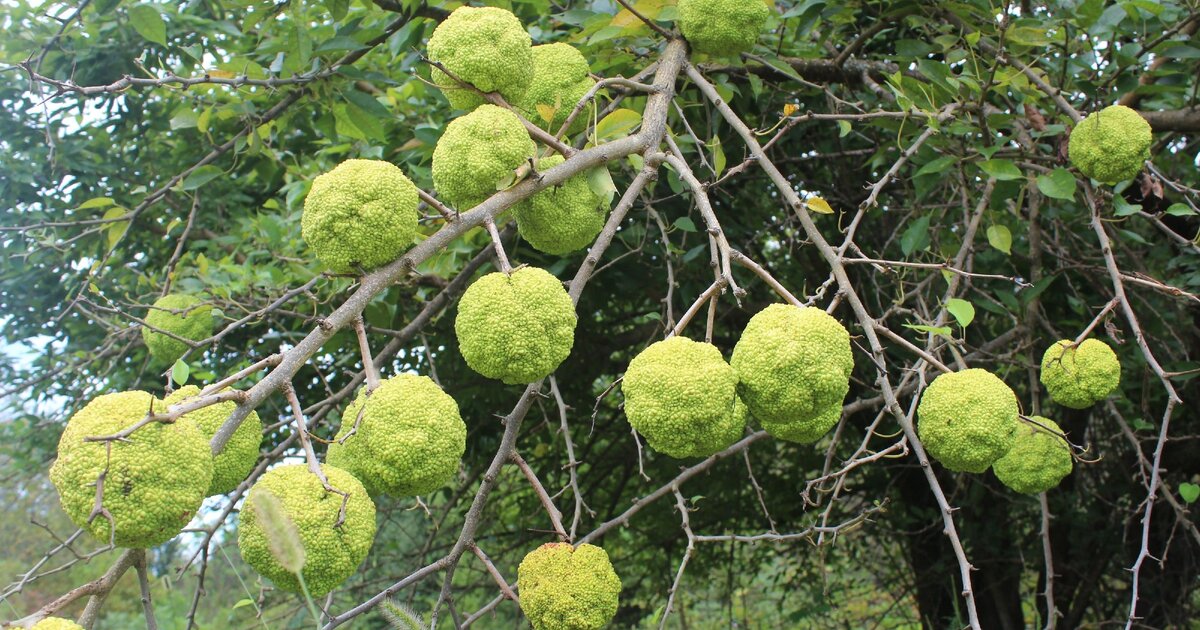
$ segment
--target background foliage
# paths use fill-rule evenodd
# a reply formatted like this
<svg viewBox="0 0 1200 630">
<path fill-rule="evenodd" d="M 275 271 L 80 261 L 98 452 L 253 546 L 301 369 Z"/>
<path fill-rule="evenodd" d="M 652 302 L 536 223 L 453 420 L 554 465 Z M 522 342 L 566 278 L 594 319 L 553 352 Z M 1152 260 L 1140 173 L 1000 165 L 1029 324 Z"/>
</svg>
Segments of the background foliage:
<svg viewBox="0 0 1200 630">
<path fill-rule="evenodd" d="M 1140 552 L 1151 457 L 1160 446 L 1162 475 L 1140 576 L 1139 627 L 1187 627 L 1199 607 L 1200 537 L 1187 511 L 1200 476 L 1196 384 L 1200 274 L 1197 210 L 1199 7 L 1194 1 L 895 2 L 778 1 L 756 50 L 738 60 L 693 58 L 741 118 L 757 130 L 784 129 L 768 153 L 799 191 L 820 196 L 835 212 L 813 215 L 823 236 L 837 246 L 861 208 L 851 257 L 900 262 L 844 265 L 872 317 L 909 343 L 995 371 L 1018 393 L 1024 409 L 1055 418 L 1091 459 L 1048 495 L 1055 595 L 1062 628 L 1125 622 L 1131 596 L 1130 567 Z M 356 287 L 356 278 L 326 276 L 299 238 L 301 205 L 312 178 L 349 157 L 391 160 L 427 191 L 432 147 L 454 113 L 428 79 L 422 45 L 447 9 L 401 0 L 197 0 L 170 2 L 12 0 L 0 7 L 0 165 L 4 422 L 0 424 L 2 574 L 16 579 L 73 529 L 45 478 L 64 419 L 96 394 L 133 388 L 162 392 L 168 380 L 148 359 L 135 321 L 167 284 L 211 301 L 229 322 L 252 317 L 188 359 L 191 381 L 209 382 L 294 345 Z M 863 453 L 883 451 L 903 438 L 893 418 L 882 416 L 875 364 L 861 351 L 842 423 L 814 447 L 762 439 L 683 484 L 693 531 L 708 534 L 786 533 L 871 516 L 835 536 L 752 544 L 701 544 L 682 581 L 671 627 L 948 627 L 965 625 L 959 570 L 918 460 L 897 451 L 843 474 L 835 495 L 807 484 Z M 581 534 L 615 517 L 695 462 L 639 452 L 611 386 L 635 354 L 662 334 L 712 281 L 705 225 L 676 169 L 663 168 L 629 214 L 580 300 L 575 350 L 556 374 L 578 460 Z M 380 532 L 369 561 L 333 598 L 331 611 L 343 611 L 447 552 L 504 430 L 501 422 L 520 392 L 470 372 L 455 348 L 452 304 L 414 335 L 399 333 L 490 241 L 474 228 L 371 302 L 364 312 L 375 351 L 400 338 L 383 371 L 433 374 L 460 406 L 470 431 L 463 469 L 453 485 L 422 500 L 381 501 Z M 1087 205 L 1090 187 L 1064 161 L 1071 120 L 1054 97 L 1085 113 L 1121 100 L 1146 112 L 1156 130 L 1152 170 L 1127 187 L 1094 194 L 1142 331 L 1114 311 L 1094 333 L 1116 347 L 1125 371 L 1120 394 L 1090 410 L 1074 411 L 1043 401 L 1035 367 L 1048 343 L 1080 334 L 1115 295 Z M 862 350 L 866 344 L 825 263 L 738 138 L 693 83 L 681 77 L 669 131 L 709 193 L 727 239 L 797 295 L 834 308 Z M 967 554 L 984 627 L 1045 625 L 1042 511 L 1036 498 L 1014 495 L 990 475 L 956 475 L 937 468 Z M 233 517 L 221 524 L 204 559 L 181 571 L 203 540 L 189 533 L 152 552 L 155 603 L 162 628 L 209 627 L 311 626 L 302 602 L 262 587 L 237 555 Z M 634 76 L 659 57 L 663 39 L 617 3 L 531 0 L 508 3 L 538 43 L 564 41 L 579 47 L 599 77 Z M 656 626 L 687 542 L 669 493 L 602 538 L 624 584 L 617 627 Z M 553 536 L 525 477 L 510 467 L 499 479 L 475 538 L 507 578 L 527 551 Z M 340 330 L 293 380 L 320 437 L 334 435 L 346 384 L 362 369 L 354 334 Z M 570 484 L 560 410 L 547 385 L 526 419 L 517 447 L 553 495 Z M 111 552 L 8 592 L 0 618 L 20 617 L 108 568 Z M 712 341 L 728 354 L 750 315 L 779 298 L 739 267 L 745 298 L 719 300 Z M 466 617 L 500 592 L 470 555 L 453 577 L 454 607 Z M 136 584 L 128 577 L 110 597 L 98 629 L 141 624 Z M 634 130 L 647 99 L 632 92 L 590 137 L 609 140 Z M 1141 331 L 1183 399 L 1166 435 L 1159 435 L 1168 396 L 1134 341 Z M 585 254 L 547 257 L 509 237 L 508 256 L 569 279 Z M 266 452 L 288 439 L 286 401 L 275 395 L 257 410 L 269 425 Z M 427 577 L 396 596 L 422 615 L 435 607 L 442 581 Z M 889 378 L 912 376 L 917 356 L 889 340 Z M 663 0 L 640 0 L 635 7 L 669 29 L 675 8 Z M 482 621 L 485 627 L 518 627 L 518 607 L 504 602 Z M 609 165 L 621 192 L 642 165 L 632 157 Z M 574 516 L 575 496 L 569 489 L 556 499 L 566 521 Z M 211 499 L 202 518 L 216 523 L 227 502 Z M 386 627 L 382 617 L 369 612 L 350 627 Z M 908 411 L 922 377 L 899 391 Z M 444 221 L 431 211 L 421 230 L 432 235 Z M 964 275 L 943 270 L 961 251 Z M 43 571 L 73 558 L 63 551 Z M 80 538 L 80 555 L 98 544 Z"/>
</svg>

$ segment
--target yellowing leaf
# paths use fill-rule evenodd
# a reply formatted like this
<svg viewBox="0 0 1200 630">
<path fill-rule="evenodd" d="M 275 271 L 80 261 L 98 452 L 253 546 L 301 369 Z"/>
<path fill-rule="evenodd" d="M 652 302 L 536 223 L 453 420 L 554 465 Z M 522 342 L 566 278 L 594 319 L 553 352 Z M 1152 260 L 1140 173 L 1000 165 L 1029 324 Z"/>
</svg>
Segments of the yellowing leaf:
<svg viewBox="0 0 1200 630">
<path fill-rule="evenodd" d="M 229 79 L 237 76 L 233 72 L 225 70 L 213 69 L 215 70 L 208 70 L 207 73 L 211 78 Z"/>
<path fill-rule="evenodd" d="M 213 111 L 213 107 L 208 107 L 198 116 L 196 125 L 198 130 L 202 133 L 208 133 L 209 124 Z"/>
<path fill-rule="evenodd" d="M 656 19 L 665 4 L 663 0 L 640 0 L 634 4 L 634 8 L 644 16 L 652 20 Z M 633 13 L 627 9 L 622 9 L 613 19 L 609 25 L 624 28 L 638 26 L 644 23 Z"/>
<path fill-rule="evenodd" d="M 807 209 L 814 212 L 822 214 L 833 214 L 834 210 L 827 201 L 820 197 L 813 196 L 807 199 L 805 202 Z"/>
<path fill-rule="evenodd" d="M 421 140 L 417 138 L 412 138 L 399 147 L 400 151 L 412 150 L 424 146 L 425 143 Z"/>
<path fill-rule="evenodd" d="M 547 123 L 553 122 L 557 109 L 554 107 L 547 104 L 539 103 L 535 105 L 539 116 Z"/>
<path fill-rule="evenodd" d="M 96 197 L 88 200 L 79 205 L 77 208 L 81 210 L 85 209 L 107 207 L 115 204 L 114 200 L 108 197 Z"/>
<path fill-rule="evenodd" d="M 783 115 L 786 117 L 792 115 L 799 110 L 799 106 L 793 103 L 786 103 L 783 108 Z"/>
</svg>

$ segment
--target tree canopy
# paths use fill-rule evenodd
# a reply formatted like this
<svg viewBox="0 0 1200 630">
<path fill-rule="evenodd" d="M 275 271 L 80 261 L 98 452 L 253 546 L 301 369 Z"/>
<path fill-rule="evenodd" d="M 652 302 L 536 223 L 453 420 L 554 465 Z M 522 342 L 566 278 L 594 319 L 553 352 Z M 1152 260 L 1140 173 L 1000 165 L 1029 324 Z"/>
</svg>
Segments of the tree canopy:
<svg viewBox="0 0 1200 630">
<path fill-rule="evenodd" d="M 747 0 L 515 0 L 488 4 L 515 16 L 516 31 L 471 24 L 458 51 L 429 41 L 460 5 L 399 0 L 10 1 L 0 6 L 0 384 L 0 494 L 13 507 L 0 518 L 2 623 L 71 617 L 87 628 L 524 627 L 525 613 L 517 580 L 523 558 L 549 542 L 605 551 L 621 583 L 612 627 L 1188 627 L 1200 609 L 1200 531 L 1190 510 L 1199 498 L 1200 250 L 1200 5 L 1193 1 L 1065 0 L 1060 2 Z M 261 427 L 259 454 L 233 490 L 208 497 L 179 536 L 146 549 L 115 547 L 104 493 L 131 492 L 106 475 L 123 448 L 205 409 L 222 409 L 208 429 L 214 454 Z M 260 477 L 288 465 L 307 465 L 312 496 L 348 501 L 326 513 L 368 529 L 361 502 L 370 491 L 377 529 L 364 561 L 326 596 L 297 595 L 257 572 L 239 552 L 239 526 L 291 507 L 246 498 Z M 328 451 L 355 472 L 376 455 L 349 447 L 377 388 L 401 374 L 429 377 L 422 399 L 388 398 L 405 414 L 457 407 L 466 438 L 437 446 L 448 480 L 419 488 L 361 472 L 364 492 L 346 493 L 319 471 Z M 135 414 L 114 433 L 77 440 L 109 458 L 84 484 L 83 524 L 49 479 L 68 420 L 102 395 L 141 390 L 161 399 L 188 384 L 199 390 Z M 689 383 L 643 416 L 621 380 L 636 357 L 670 336 L 708 343 L 692 359 L 637 369 L 633 386 Z M 770 414 L 759 376 L 802 390 L 809 407 Z M 559 91 L 521 97 L 531 65 L 570 73 Z M 1072 398 L 1074 359 L 1102 355 L 1098 385 Z M 314 184 L 349 159 L 377 161 L 348 184 Z M 322 186 L 335 191 L 325 221 L 320 246 L 307 227 Z M 337 254 L 357 237 L 388 249 L 373 263 Z M 996 377 L 942 381 L 943 399 L 925 395 L 938 376 L 979 369 Z M 738 14 L 735 37 L 693 22 Z M 758 325 L 809 334 L 745 342 Z M 418 210 L 412 231 L 391 213 L 410 201 Z M 686 420 L 660 432 L 632 427 L 662 417 Z M 803 341 L 805 358 L 760 358 Z M 389 186 L 387 201 L 367 217 L 364 199 Z M 762 324 L 780 303 L 805 315 Z M 185 332 L 170 322 L 195 316 L 215 323 Z M 1012 450 L 1021 430 L 1046 441 Z M 582 229 L 539 242 L 537 230 Z M 993 445 L 989 413 L 1008 432 Z M 397 461 L 427 453 L 416 447 L 390 455 Z M 158 472 L 186 469 L 165 456 Z M 288 575 L 287 550 L 270 548 Z M 429 435 L 454 437 L 449 420 Z"/>
</svg>

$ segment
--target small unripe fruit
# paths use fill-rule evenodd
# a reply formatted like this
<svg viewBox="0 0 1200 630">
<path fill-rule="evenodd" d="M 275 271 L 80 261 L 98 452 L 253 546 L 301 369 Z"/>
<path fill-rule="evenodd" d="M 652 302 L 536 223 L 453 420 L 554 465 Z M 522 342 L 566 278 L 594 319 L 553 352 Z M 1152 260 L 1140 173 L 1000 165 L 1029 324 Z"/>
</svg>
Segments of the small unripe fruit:
<svg viewBox="0 0 1200 630">
<path fill-rule="evenodd" d="M 375 505 L 359 481 L 348 472 L 327 464 L 321 467 L 331 486 L 338 491 L 349 493 L 343 523 L 338 524 L 344 500 L 342 495 L 327 491 L 318 477 L 303 464 L 291 464 L 268 470 L 251 488 L 239 517 L 238 544 L 243 559 L 260 574 L 268 578 L 281 590 L 300 594 L 303 589 L 293 569 L 299 564 L 308 594 L 313 597 L 322 597 L 340 585 L 355 572 L 370 551 L 376 531 Z M 262 504 L 255 496 L 265 492 L 274 498 Z M 296 549 L 293 536 L 298 537 L 300 549 Z M 291 550 L 282 555 L 279 550 Z"/>
<path fill-rule="evenodd" d="M 153 358 L 161 364 L 169 365 L 174 363 L 189 350 L 189 345 L 161 331 L 165 331 L 182 338 L 192 341 L 202 341 L 212 334 L 213 326 L 212 307 L 202 303 L 202 299 L 186 294 L 169 294 L 156 300 L 144 318 L 148 326 L 141 329 L 143 340 Z"/>
<path fill-rule="evenodd" d="M 574 340 L 574 332 L 577 321 L 573 303 L 559 280 L 544 270 L 534 267 L 523 267 L 509 274 L 491 273 L 475 281 L 464 293 L 460 301 L 455 327 L 460 350 L 469 367 L 482 375 L 511 384 L 525 384 L 534 382 L 551 374 L 570 353 Z"/>
<path fill-rule="evenodd" d="M 762 0 L 678 0 L 678 21 L 680 29 L 694 51 L 719 56 L 735 56 L 752 49 L 764 26 L 769 15 L 769 9 Z"/>
<path fill-rule="evenodd" d="M 302 218 L 302 236 L 319 260 L 336 273 L 350 273 L 362 270 L 368 271 L 393 261 L 409 248 L 417 231 L 419 198 L 417 188 L 397 166 L 381 160 L 350 159 L 343 162 L 332 170 L 315 178 L 305 200 Z"/>
<path fill-rule="evenodd" d="M 459 80 L 474 86 L 484 93 L 498 92 L 510 103 L 515 103 L 523 97 L 531 82 L 534 72 L 531 38 L 521 23 L 511 12 L 500 8 L 463 6 L 454 10 L 435 30 L 428 42 L 428 52 L 430 60 L 441 64 Z M 485 102 L 481 95 L 460 85 L 456 80 L 435 67 L 431 69 L 431 78 L 443 91 L 452 106 L 458 109 L 470 110 Z"/>
<path fill-rule="evenodd" d="M 1085 175 L 1102 183 L 1113 184 L 1136 177 L 1141 171 L 1145 161 L 1149 159 L 1152 140 L 1151 126 L 1134 109 L 1120 105 L 1112 105 L 1089 115 L 1074 128 L 1069 136 L 1068 151 L 1071 163 Z"/>
<path fill-rule="evenodd" d="M 981 473 L 1012 448 L 1018 427 L 1019 407 L 1015 393 L 998 377 L 984 369 L 967 369 L 959 372 L 939 374 L 923 392 L 918 408 L 918 433 L 929 455 L 940 462 L 950 471 Z"/>
<path fill-rule="evenodd" d="M 447 125 L 433 152 L 431 171 L 434 185 L 442 198 L 460 211 L 467 211 L 511 184 L 514 179 L 514 173 L 535 155 L 535 146 L 519 118 L 511 111 L 486 103 L 467 115 L 455 119 Z"/>
<path fill-rule="evenodd" d="M 383 493 L 398 497 L 416 496 L 428 493 L 446 484 L 457 472 L 465 449 L 466 427 L 460 416 L 456 402 L 428 377 L 409 374 L 400 374 L 384 381 L 368 395 L 364 387 L 345 411 L 337 437 L 329 447 L 326 461 L 355 475 L 372 495 Z"/>
<path fill-rule="evenodd" d="M 257 413 L 252 410 L 228 439 L 220 453 L 213 457 L 213 477 L 207 492 L 209 496 L 229 493 L 248 477 L 256 464 L 262 439 L 263 425 Z M 205 407 L 182 416 L 180 420 L 194 422 L 206 441 L 210 440 L 235 410 L 237 405 L 230 400 Z M 198 395 L 201 390 L 192 384 L 178 389 L 163 401 L 167 407 L 187 401 Z"/>
<path fill-rule="evenodd" d="M 85 438 L 113 435 L 143 420 L 148 413 L 165 413 L 165 405 L 145 391 L 128 391 L 98 396 L 72 416 L 59 441 L 57 458 L 50 470 L 50 477 L 59 493 L 64 510 L 74 523 L 105 543 L 110 540 L 110 520 L 103 515 L 92 516 L 99 480 L 103 474 L 102 506 L 111 516 L 113 540 L 118 547 L 149 548 L 170 540 L 189 522 L 206 497 L 213 473 L 213 460 L 208 442 L 193 422 L 151 422 L 135 430 L 125 440 L 89 441 Z"/>
<path fill-rule="evenodd" d="M 1067 408 L 1084 409 L 1107 397 L 1116 389 L 1120 382 L 1121 366 L 1113 350 L 1101 340 L 1088 338 L 1077 346 L 1070 340 L 1060 340 L 1047 349 L 1042 358 L 1040 379 L 1053 400 Z"/>
<path fill-rule="evenodd" d="M 835 425 L 840 417 L 843 400 L 849 390 L 849 377 L 854 365 L 848 331 L 837 320 L 818 308 L 775 304 L 767 307 L 752 317 L 733 351 L 731 363 L 738 376 L 738 391 L 750 412 L 768 432 L 779 439 L 807 443 L 814 442 Z"/>
<path fill-rule="evenodd" d="M 676 458 L 706 457 L 724 449 L 742 437 L 747 420 L 747 410 L 737 396 L 735 374 L 714 345 L 677 336 L 652 344 L 633 358 L 622 380 L 626 415 L 631 425 L 644 437 L 651 448 Z"/>
<path fill-rule="evenodd" d="M 993 464 L 993 470 L 999 480 L 1014 491 L 1025 494 L 1037 494 L 1055 487 L 1073 470 L 1073 460 L 1069 447 L 1059 435 L 1063 431 L 1056 423 L 1046 418 L 1034 416 L 1029 423 L 1022 422 L 1016 432 L 1016 440 L 1010 451 Z"/>
<path fill-rule="evenodd" d="M 521 608 L 535 630 L 597 630 L 609 623 L 616 614 L 621 584 L 606 553 L 602 548 L 588 544 L 581 544 L 577 549 L 566 543 L 548 543 L 526 555 L 518 568 L 518 585 Z"/>
</svg>

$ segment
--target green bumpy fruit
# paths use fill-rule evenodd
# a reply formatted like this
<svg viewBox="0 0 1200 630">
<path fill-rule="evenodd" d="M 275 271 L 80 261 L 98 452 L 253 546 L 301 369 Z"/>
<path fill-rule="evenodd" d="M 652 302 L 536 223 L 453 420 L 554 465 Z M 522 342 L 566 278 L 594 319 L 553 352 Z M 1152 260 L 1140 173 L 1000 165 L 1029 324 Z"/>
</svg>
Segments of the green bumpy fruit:
<svg viewBox="0 0 1200 630">
<path fill-rule="evenodd" d="M 1060 340 L 1046 350 L 1042 359 L 1040 380 L 1054 401 L 1068 408 L 1084 409 L 1109 396 L 1120 384 L 1121 366 L 1113 350 L 1104 341 L 1088 338 L 1075 348 L 1073 340 Z"/>
<path fill-rule="evenodd" d="M 82 626 L 72 621 L 66 619 L 54 617 L 48 617 L 33 625 L 29 630 L 85 630 Z"/>
<path fill-rule="evenodd" d="M 189 346 L 181 341 L 170 336 L 152 329 L 162 330 L 192 341 L 200 341 L 210 337 L 213 329 L 212 306 L 202 305 L 202 300 L 194 296 L 183 294 L 168 294 L 156 300 L 144 318 L 149 327 L 142 327 L 142 337 L 152 357 L 162 364 L 173 364 L 188 351 Z"/>
<path fill-rule="evenodd" d="M 843 409 L 840 402 L 820 410 L 812 417 L 802 422 L 793 422 L 786 425 L 775 426 L 770 432 L 775 438 L 802 444 L 811 444 L 817 441 L 835 427 L 841 418 Z"/>
<path fill-rule="evenodd" d="M 936 377 L 923 393 L 918 408 L 918 433 L 928 453 L 950 470 L 960 472 L 982 473 L 1013 447 L 1019 425 L 1019 406 L 1015 393 L 997 376 L 983 369 L 967 369 L 959 372 L 942 374 Z"/>
<path fill-rule="evenodd" d="M 399 497 L 423 495 L 441 487 L 457 473 L 465 448 L 466 428 L 455 401 L 427 376 L 401 374 L 385 380 L 367 396 L 365 387 L 345 410 L 337 439 L 329 446 L 326 461 L 355 475 L 373 496 L 383 493 Z"/>
<path fill-rule="evenodd" d="M 652 344 L 632 359 L 622 381 L 626 415 L 631 425 L 643 436 L 650 447 L 674 458 L 707 457 L 728 447 L 742 436 L 747 420 L 747 410 L 737 396 L 737 376 L 714 345 L 676 336 Z"/>
<path fill-rule="evenodd" d="M 558 279 L 544 270 L 536 267 L 523 267 L 510 274 L 492 273 L 479 278 L 462 295 L 455 324 L 455 330 L 461 353 L 470 368 L 487 377 L 497 379 L 509 384 L 525 384 L 534 382 L 551 374 L 571 352 L 577 320 L 573 302 Z"/>
<path fill-rule="evenodd" d="M 441 64 L 458 79 L 472 85 L 485 93 L 498 92 L 508 103 L 516 103 L 524 96 L 534 76 L 534 59 L 531 47 L 531 38 L 519 20 L 508 10 L 489 7 L 478 8 L 463 6 L 453 11 L 435 30 L 428 42 L 428 54 L 430 60 Z M 453 107 L 465 110 L 470 110 L 485 102 L 482 96 L 469 89 L 461 87 L 459 83 L 435 66 L 431 71 L 432 81 L 441 88 Z"/>
<path fill-rule="evenodd" d="M 678 0 L 678 23 L 681 31 L 690 44 L 693 51 L 718 56 L 735 56 L 752 49 L 764 27 L 770 11 L 762 0 Z"/>
<path fill-rule="evenodd" d="M 1023 423 L 1016 431 L 1016 440 L 1011 450 L 993 464 L 993 470 L 999 480 L 1014 491 L 1025 494 L 1037 494 L 1055 487 L 1073 470 L 1073 461 L 1069 447 L 1055 432 L 1062 433 L 1061 427 L 1045 417 L 1033 416 L 1031 420 L 1043 426 Z"/>
<path fill-rule="evenodd" d="M 518 567 L 518 585 L 521 609 L 535 630 L 596 630 L 608 624 L 615 615 L 618 607 L 621 584 L 606 553 L 602 548 L 588 544 L 581 544 L 577 549 L 566 543 L 547 543 L 527 554 Z"/>
<path fill-rule="evenodd" d="M 341 495 L 327 491 L 318 477 L 302 463 L 277 467 L 265 473 L 251 488 L 240 517 L 237 542 L 243 559 L 261 575 L 268 578 L 282 591 L 302 593 L 300 582 L 272 552 L 272 536 L 287 535 L 259 514 L 254 500 L 256 493 L 270 493 L 277 498 L 282 512 L 294 525 L 304 551 L 304 563 L 301 572 L 309 594 L 314 598 L 324 596 L 339 586 L 356 571 L 369 552 L 376 532 L 375 505 L 358 479 L 342 469 L 327 464 L 321 467 L 331 486 L 350 495 L 346 504 L 345 521 L 335 528 L 343 502 Z"/>
<path fill-rule="evenodd" d="M 564 42 L 533 46 L 533 78 L 525 97 L 515 104 L 526 119 L 551 133 L 557 133 L 577 104 L 596 83 L 590 76 L 590 69 L 586 58 L 574 47 Z M 568 134 L 578 133 L 589 125 L 595 105 L 594 98 L 587 108 L 580 112 L 568 129 Z M 538 105 L 552 109 L 553 113 L 548 122 Z"/>
<path fill-rule="evenodd" d="M 805 443 L 816 441 L 836 424 L 841 414 L 842 403 L 849 390 L 849 377 L 853 368 L 853 360 L 848 331 L 834 318 L 818 308 L 773 304 L 752 316 L 733 351 L 730 363 L 737 374 L 739 394 L 753 416 L 761 422 L 764 429 L 779 439 Z"/>
<path fill-rule="evenodd" d="M 609 209 L 609 199 L 596 194 L 589 183 L 589 173 L 582 173 L 572 177 L 562 184 L 544 189 L 514 206 L 513 211 L 520 235 L 536 249 L 550 255 L 561 255 L 587 247 L 603 229 Z M 544 171 L 564 162 L 564 157 L 556 155 L 539 160 L 538 169 Z"/>
<path fill-rule="evenodd" d="M 492 105 L 482 105 L 470 113 L 450 122 L 435 147 L 432 158 L 432 177 L 435 187 L 450 204 L 462 211 L 472 208 L 513 182 L 514 172 L 535 155 L 536 148 L 519 118 L 509 110 Z"/>
<path fill-rule="evenodd" d="M 360 270 L 370 270 L 393 261 L 409 248 L 417 231 L 419 198 L 416 186 L 393 164 L 379 160 L 351 159 L 341 163 L 332 170 L 315 178 L 305 201 L 301 224 L 303 238 L 319 260 L 336 273 L 351 273 Z"/>
<path fill-rule="evenodd" d="M 222 451 L 213 457 L 213 476 L 207 492 L 208 496 L 225 494 L 232 491 L 249 476 L 257 461 L 262 438 L 263 426 L 257 412 L 251 411 L 225 444 Z M 206 440 L 210 440 L 236 408 L 236 404 L 230 400 L 205 407 L 184 415 L 180 419 L 194 422 Z M 181 388 L 164 399 L 164 405 L 171 406 L 183 402 L 198 395 L 201 390 L 197 386 L 189 385 Z"/>
<path fill-rule="evenodd" d="M 1089 115 L 1074 128 L 1069 136 L 1068 151 L 1071 163 L 1085 175 L 1102 183 L 1113 184 L 1136 177 L 1141 171 L 1145 161 L 1149 159 L 1152 140 L 1151 126 L 1134 109 L 1120 105 L 1112 105 Z"/>
<path fill-rule="evenodd" d="M 106 543 L 110 538 L 110 520 L 101 514 L 88 523 L 95 501 L 97 480 L 104 472 L 102 505 L 112 516 L 112 538 L 118 547 L 149 548 L 170 540 L 186 525 L 204 500 L 213 475 L 213 460 L 208 442 L 193 422 L 152 422 L 136 430 L 124 440 L 111 441 L 111 452 L 104 442 L 85 442 L 86 437 L 111 435 L 138 423 L 150 412 L 163 413 L 166 406 L 150 394 L 141 390 L 97 396 L 71 417 L 59 441 L 57 458 L 50 470 L 50 477 L 58 491 L 63 508 L 74 523 Z"/>
</svg>

